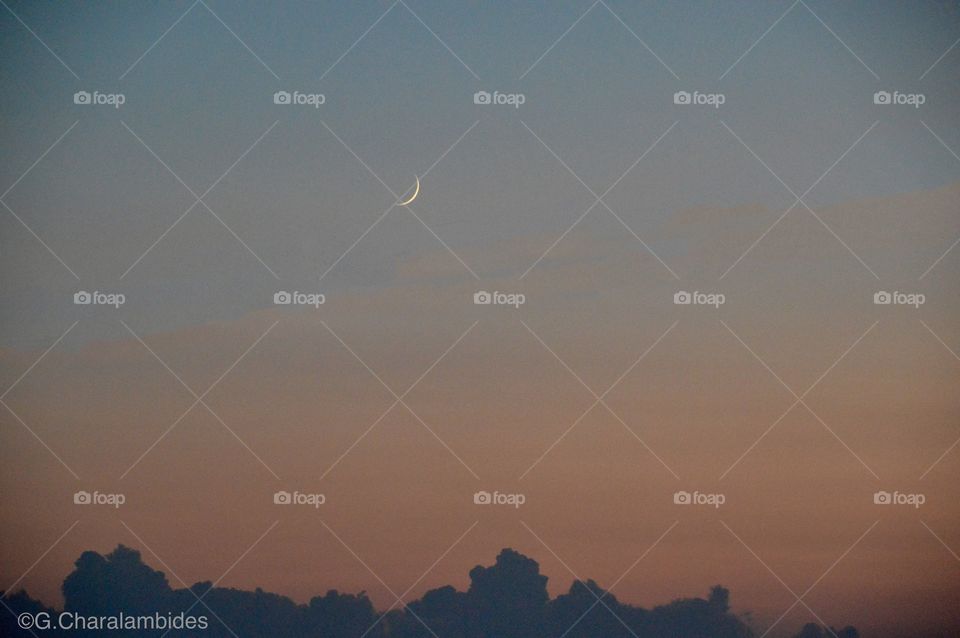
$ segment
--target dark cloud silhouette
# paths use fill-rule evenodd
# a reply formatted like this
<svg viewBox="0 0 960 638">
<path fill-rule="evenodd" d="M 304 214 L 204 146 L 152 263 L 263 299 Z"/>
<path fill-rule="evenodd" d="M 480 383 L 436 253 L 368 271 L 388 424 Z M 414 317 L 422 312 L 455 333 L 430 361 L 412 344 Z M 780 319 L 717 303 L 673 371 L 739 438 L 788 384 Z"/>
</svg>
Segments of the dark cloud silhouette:
<svg viewBox="0 0 960 638">
<path fill-rule="evenodd" d="M 89 616 L 207 616 L 208 626 L 201 630 L 174 629 L 165 634 L 171 638 L 202 635 L 211 638 L 549 638 L 748 638 L 754 635 L 743 619 L 730 612 L 729 590 L 715 585 L 707 598 L 680 599 L 649 610 L 623 603 L 592 580 L 573 582 L 568 592 L 551 600 L 537 562 L 511 549 L 503 549 L 492 566 L 475 566 L 470 573 L 471 585 L 465 593 L 448 586 L 427 591 L 421 599 L 380 615 L 364 592 L 348 595 L 332 590 L 301 605 L 284 596 L 257 589 L 252 592 L 215 586 L 207 581 L 188 588 L 172 589 L 165 575 L 143 563 L 140 553 L 121 545 L 105 556 L 92 551 L 84 552 L 63 584 L 64 611 Z M 0 618 L 0 636 L 31 636 L 16 624 L 19 613 L 44 614 L 55 620 L 60 612 L 42 605 L 22 591 L 2 597 L 9 611 Z M 837 630 L 811 624 L 804 627 L 796 638 L 860 638 L 854 627 Z M 165 629 L 141 628 L 110 631 L 110 635 L 134 638 L 164 636 Z M 72 631 L 43 630 L 43 636 L 68 637 L 102 635 L 102 631 Z"/>
</svg>

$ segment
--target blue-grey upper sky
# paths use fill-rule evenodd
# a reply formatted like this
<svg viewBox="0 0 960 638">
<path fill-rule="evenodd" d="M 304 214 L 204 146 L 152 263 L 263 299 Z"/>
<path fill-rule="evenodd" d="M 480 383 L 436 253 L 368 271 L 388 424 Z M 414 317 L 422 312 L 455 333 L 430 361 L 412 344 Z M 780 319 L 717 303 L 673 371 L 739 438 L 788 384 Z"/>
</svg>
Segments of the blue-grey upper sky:
<svg viewBox="0 0 960 638">
<path fill-rule="evenodd" d="M 527 236 L 546 249 L 595 199 L 544 145 L 549 146 L 597 195 L 608 189 L 675 121 L 677 126 L 604 199 L 667 263 L 686 250 L 682 242 L 658 235 L 658 227 L 686 208 L 764 205 L 774 218 L 795 199 L 746 146 L 799 196 L 876 121 L 876 129 L 804 198 L 811 207 L 938 187 L 956 180 L 960 167 L 930 132 L 957 148 L 958 55 L 941 56 L 955 38 L 960 15 L 956 2 L 843 4 L 583 2 L 486 5 L 437 2 L 304 4 L 280 10 L 256 3 L 169 3 L 120 5 L 13 3 L 3 13 L 2 117 L 5 157 L 0 176 L 6 190 L 76 121 L 76 126 L 3 199 L 79 278 L 75 278 L 6 210 L 3 226 L 4 295 L 15 300 L 2 311 L 5 344 L 43 343 L 59 333 L 64 317 L 73 312 L 67 293 L 79 289 L 128 290 L 128 310 L 158 330 L 263 306 L 277 287 L 305 289 L 391 285 L 399 260 L 442 248 L 434 232 L 454 251 L 482 255 L 470 267 L 481 277 L 519 277 L 531 264 L 482 258 L 485 248 Z M 466 137 L 426 176 L 416 211 L 429 230 L 406 211 L 396 208 L 321 283 L 317 280 L 395 200 L 350 151 L 400 195 L 469 129 Z M 878 89 L 926 95 L 922 108 L 875 106 L 871 98 Z M 680 90 L 725 94 L 722 107 L 683 108 L 672 101 Z M 274 105 L 277 90 L 324 94 L 322 107 Z M 75 91 L 124 94 L 122 107 L 74 105 Z M 473 104 L 477 90 L 524 94 L 522 106 Z M 198 195 L 215 185 L 202 202 L 166 235 L 162 235 L 196 199 L 178 178 Z M 11 321 L 31 316 L 28 328 L 11 329 Z"/>
</svg>

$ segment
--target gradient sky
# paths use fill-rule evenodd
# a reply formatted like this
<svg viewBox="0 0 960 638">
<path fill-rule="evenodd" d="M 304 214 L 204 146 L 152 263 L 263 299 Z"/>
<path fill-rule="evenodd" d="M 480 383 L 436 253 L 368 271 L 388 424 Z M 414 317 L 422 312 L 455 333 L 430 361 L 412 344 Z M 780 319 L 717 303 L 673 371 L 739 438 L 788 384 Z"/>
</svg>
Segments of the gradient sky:
<svg viewBox="0 0 960 638">
<path fill-rule="evenodd" d="M 946 252 L 960 235 L 960 82 L 960 6 L 956 3 L 526 3 L 516 6 L 407 0 L 403 3 L 170 3 L 139 5 L 12 3 L 0 11 L 2 156 L 0 230 L 0 386 L 7 409 L 0 412 L 3 549 L 0 575 L 12 583 L 77 519 L 81 522 L 19 583 L 50 603 L 80 551 L 129 544 L 162 569 L 144 542 L 188 583 L 221 575 L 276 519 L 280 522 L 223 584 L 276 591 L 302 601 L 327 589 L 366 590 L 382 609 L 394 599 L 331 533 L 331 529 L 396 591 L 405 591 L 473 522 L 480 522 L 408 595 L 445 583 L 466 586 L 468 569 L 509 545 L 539 560 L 555 595 L 576 575 L 608 586 L 676 521 L 681 521 L 613 591 L 624 601 L 648 606 L 724 584 L 760 634 L 795 601 L 779 577 L 809 605 L 824 621 L 893 636 L 960 624 L 960 508 L 955 497 L 960 453 L 948 450 L 957 436 L 960 251 Z M 322 511 L 276 510 L 270 495 L 281 488 L 326 493 Z M 323 291 L 328 301 L 319 311 L 273 307 L 275 290 Z M 724 492 L 729 502 L 718 511 L 673 506 L 675 489 Z M 118 511 L 73 506 L 76 489 L 124 492 L 129 502 Z M 473 506 L 476 489 L 524 492 L 529 502 L 517 511 Z M 720 310 L 673 305 L 676 290 L 722 291 L 728 300 Z M 875 490 L 926 493 L 924 508 L 879 508 L 871 502 Z M 478 289 L 524 292 L 528 302 L 520 309 L 472 305 Z M 78 290 L 123 291 L 128 301 L 120 310 L 72 304 Z M 920 309 L 872 304 L 875 290 L 922 292 L 928 300 Z M 73 105 L 77 90 L 124 93 L 121 109 Z M 673 105 L 677 90 L 724 93 L 721 109 Z M 273 105 L 277 90 L 325 94 L 321 108 Z M 476 90 L 524 93 L 523 107 L 474 105 Z M 925 94 L 923 107 L 873 105 L 877 90 Z M 815 618 L 799 604 L 770 635 L 784 634 Z M 401 194 L 429 169 L 411 211 L 390 205 Z M 429 368 L 429 373 L 354 448 L 359 437 Z M 216 381 L 204 405 L 195 406 L 152 450 L 151 445 Z M 553 447 L 558 438 L 616 381 L 617 386 Z M 622 180 L 569 232 L 577 218 L 622 175 Z M 205 201 L 177 220 L 215 182 Z M 30 366 L 77 321 L 35 368 Z"/>
</svg>

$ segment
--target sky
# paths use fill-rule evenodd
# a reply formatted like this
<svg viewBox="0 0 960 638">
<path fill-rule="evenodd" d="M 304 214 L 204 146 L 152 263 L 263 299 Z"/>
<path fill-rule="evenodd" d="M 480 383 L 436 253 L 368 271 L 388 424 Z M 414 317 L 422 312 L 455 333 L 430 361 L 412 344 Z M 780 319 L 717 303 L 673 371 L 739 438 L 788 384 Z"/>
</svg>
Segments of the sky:
<svg viewBox="0 0 960 638">
<path fill-rule="evenodd" d="M 0 165 L 0 371 L 4 537 L 0 576 L 51 603 L 80 551 L 129 544 L 190 582 L 214 579 L 244 554 L 223 583 L 284 593 L 302 601 L 329 588 L 367 592 L 382 609 L 395 602 L 380 580 L 412 598 L 439 584 L 466 585 L 467 570 L 509 545 L 539 560 L 555 595 L 575 577 L 593 578 L 630 603 L 652 605 L 724 584 L 760 634 L 783 635 L 817 619 L 889 636 L 960 626 L 960 509 L 957 504 L 958 269 L 960 7 L 955 3 L 697 3 L 559 2 L 511 4 L 422 2 L 226 3 L 207 1 L 134 5 L 8 2 L 0 11 L 3 159 Z M 271 497 L 278 490 L 325 494 L 322 508 L 277 507 Z M 76 506 L 76 490 L 125 494 L 122 508 Z M 478 490 L 525 494 L 520 508 L 474 505 Z M 674 505 L 676 491 L 725 495 L 722 507 Z M 874 504 L 876 491 L 925 495 L 921 507 Z M 320 307 L 274 304 L 279 291 L 324 294 Z M 521 306 L 474 304 L 477 291 L 523 294 Z M 75 304 L 78 291 L 124 295 L 122 306 Z M 720 306 L 673 303 L 683 291 L 724 295 Z M 322 105 L 273 103 L 277 91 L 324 96 Z M 873 303 L 880 291 L 924 296 L 920 305 Z M 123 105 L 75 103 L 74 94 L 123 95 Z M 681 91 L 722 97 L 723 104 L 674 104 Z M 877 91 L 923 98 L 921 105 L 874 103 Z M 523 97 L 522 104 L 475 104 L 477 92 Z M 411 207 L 396 206 L 418 179 L 422 190 Z"/>
</svg>

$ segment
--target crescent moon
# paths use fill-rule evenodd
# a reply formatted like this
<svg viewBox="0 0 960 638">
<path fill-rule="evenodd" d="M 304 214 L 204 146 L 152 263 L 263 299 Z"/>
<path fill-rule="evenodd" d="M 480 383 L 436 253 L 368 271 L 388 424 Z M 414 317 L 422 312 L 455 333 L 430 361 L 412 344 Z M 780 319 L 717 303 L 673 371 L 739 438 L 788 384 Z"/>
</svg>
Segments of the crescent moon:
<svg viewBox="0 0 960 638">
<path fill-rule="evenodd" d="M 420 186 L 419 177 L 415 176 L 416 181 L 415 188 L 414 192 L 409 198 L 404 201 L 400 201 L 397 205 L 401 206 L 405 206 L 410 204 L 419 194 Z"/>
</svg>

